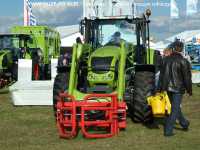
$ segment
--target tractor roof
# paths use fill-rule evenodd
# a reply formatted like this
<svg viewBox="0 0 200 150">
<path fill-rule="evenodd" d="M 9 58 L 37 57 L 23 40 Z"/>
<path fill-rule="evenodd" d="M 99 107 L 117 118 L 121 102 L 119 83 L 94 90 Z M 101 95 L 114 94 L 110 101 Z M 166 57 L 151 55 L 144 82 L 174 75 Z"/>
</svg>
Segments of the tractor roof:
<svg viewBox="0 0 200 150">
<path fill-rule="evenodd" d="M 117 21 L 126 21 L 133 24 L 141 22 L 147 22 L 148 20 L 147 18 L 143 16 L 144 17 L 135 17 L 135 18 L 132 16 L 124 16 L 122 17 L 110 17 L 98 18 L 98 17 L 90 19 L 86 18 L 83 19 L 88 20 L 90 20 L 95 22 L 106 23 L 104 24 Z"/>
</svg>

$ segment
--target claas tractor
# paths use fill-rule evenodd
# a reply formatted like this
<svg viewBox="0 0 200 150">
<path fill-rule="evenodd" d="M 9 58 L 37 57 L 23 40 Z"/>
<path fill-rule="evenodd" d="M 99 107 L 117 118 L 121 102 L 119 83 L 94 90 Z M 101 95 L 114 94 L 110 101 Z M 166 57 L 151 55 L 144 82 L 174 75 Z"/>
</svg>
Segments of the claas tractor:
<svg viewBox="0 0 200 150">
<path fill-rule="evenodd" d="M 55 30 L 47 26 L 16 26 L 12 27 L 11 32 L 14 34 L 19 34 L 17 33 L 25 34 L 29 36 L 29 38 L 27 42 L 27 46 L 25 47 L 25 51 L 30 54 L 29 58 L 27 57 L 25 58 L 32 59 L 32 80 L 51 80 L 51 60 L 52 58 L 56 58 L 59 56 L 60 50 L 60 37 L 59 33 Z"/>
<path fill-rule="evenodd" d="M 0 89 L 6 87 L 12 83 L 17 80 L 18 68 L 18 59 L 32 59 L 32 80 L 51 80 L 51 59 L 59 57 L 60 49 L 60 36 L 58 32 L 46 26 L 15 26 L 11 28 L 11 33 L 7 34 L 1 34 L 0 37 Z"/>
<path fill-rule="evenodd" d="M 58 32 L 46 26 L 15 26 L 11 28 L 11 33 L 7 34 L 1 34 L 0 37 L 0 89 L 12 83 L 17 80 L 18 68 L 18 59 L 32 59 L 32 80 L 51 80 L 51 59 L 59 57 L 60 49 L 60 36 Z"/>
<path fill-rule="evenodd" d="M 135 18 L 123 17 L 106 18 L 101 19 L 97 18 L 89 19 L 86 18 L 81 21 L 80 26 L 80 30 L 84 38 L 84 44 L 78 43 L 74 44 L 73 47 L 71 58 L 68 64 L 58 66 L 58 73 L 54 81 L 53 98 L 53 103 L 54 113 L 60 137 L 63 138 L 74 138 L 77 134 L 80 129 L 84 137 L 89 138 L 101 138 L 110 137 L 118 134 L 120 130 L 126 129 L 126 116 L 129 116 L 135 122 L 139 122 L 144 123 L 150 121 L 152 118 L 151 108 L 148 106 L 147 97 L 153 94 L 155 89 L 155 74 L 157 66 L 156 63 L 159 57 L 157 52 L 154 51 L 148 47 L 149 35 L 149 13 L 140 17 Z"/>
<path fill-rule="evenodd" d="M 0 37 L 0 88 L 2 88 L 17 80 L 17 69 L 18 59 L 22 57 L 21 49 L 25 47 L 26 47 L 27 40 L 29 39 L 29 36 L 24 34 L 1 34 Z"/>
</svg>

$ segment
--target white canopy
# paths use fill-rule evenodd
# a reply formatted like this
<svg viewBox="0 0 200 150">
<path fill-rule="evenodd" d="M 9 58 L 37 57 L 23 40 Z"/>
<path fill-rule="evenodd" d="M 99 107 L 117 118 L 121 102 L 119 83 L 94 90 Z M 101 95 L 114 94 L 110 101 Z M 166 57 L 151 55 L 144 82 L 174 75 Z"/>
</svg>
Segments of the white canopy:
<svg viewBox="0 0 200 150">
<path fill-rule="evenodd" d="M 65 47 L 69 47 L 73 46 L 74 43 L 76 43 L 76 38 L 79 37 L 82 39 L 83 42 L 83 38 L 82 35 L 78 32 L 76 33 L 75 33 L 71 35 L 61 39 L 61 46 Z"/>
</svg>

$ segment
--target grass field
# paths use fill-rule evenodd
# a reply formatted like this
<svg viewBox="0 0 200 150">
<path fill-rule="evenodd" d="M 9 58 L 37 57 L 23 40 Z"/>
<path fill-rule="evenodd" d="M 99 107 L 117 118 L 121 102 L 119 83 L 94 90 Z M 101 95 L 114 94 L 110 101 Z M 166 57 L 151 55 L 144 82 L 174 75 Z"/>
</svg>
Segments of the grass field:
<svg viewBox="0 0 200 150">
<path fill-rule="evenodd" d="M 140 124 L 136 124 L 132 123 L 130 119 L 128 119 L 128 126 L 126 131 L 121 131 L 119 135 L 115 137 L 106 139 L 84 139 L 80 134 L 76 139 L 70 140 L 59 139 L 55 125 L 55 121 L 51 107 L 40 107 L 36 106 L 32 107 L 28 106 L 24 107 L 13 107 L 9 94 L 1 94 L 0 97 L 0 150 L 68 150 L 109 150 L 107 149 L 116 150 L 183 150 L 200 150 L 200 88 L 195 87 L 193 96 L 189 98 L 185 97 L 183 104 L 183 109 L 184 113 L 191 122 L 190 130 L 186 132 L 176 129 L 174 137 L 167 138 L 163 136 L 163 126 L 159 124 L 159 128 L 155 129 L 150 129 Z"/>
</svg>

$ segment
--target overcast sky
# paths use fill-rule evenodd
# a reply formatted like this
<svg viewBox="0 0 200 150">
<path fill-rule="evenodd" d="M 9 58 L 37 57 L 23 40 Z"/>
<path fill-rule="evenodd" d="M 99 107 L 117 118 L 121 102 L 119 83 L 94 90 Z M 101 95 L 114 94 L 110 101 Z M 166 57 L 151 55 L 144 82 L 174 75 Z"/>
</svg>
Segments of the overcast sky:
<svg viewBox="0 0 200 150">
<path fill-rule="evenodd" d="M 171 20 L 170 17 L 170 7 L 152 7 L 151 28 L 152 35 L 158 40 L 162 39 L 174 34 L 185 30 L 198 29 L 200 28 L 199 26 L 200 22 L 200 17 L 199 13 L 191 17 L 185 17 L 186 4 L 186 0 L 176 0 L 179 8 L 181 16 L 179 19 Z M 68 2 L 77 2 L 80 4 L 75 7 L 62 6 L 56 7 L 33 7 L 33 12 L 39 24 L 44 25 L 49 25 L 54 27 L 57 26 L 62 26 L 67 25 L 78 24 L 82 16 L 82 0 L 30 0 L 33 2 L 57 2 L 61 1 Z M 23 25 L 23 0 L 1 0 L 0 11 L 0 32 L 8 32 L 10 27 L 17 25 Z M 170 3 L 170 0 L 134 0 L 140 2 L 157 2 L 157 1 L 165 3 Z"/>
</svg>

